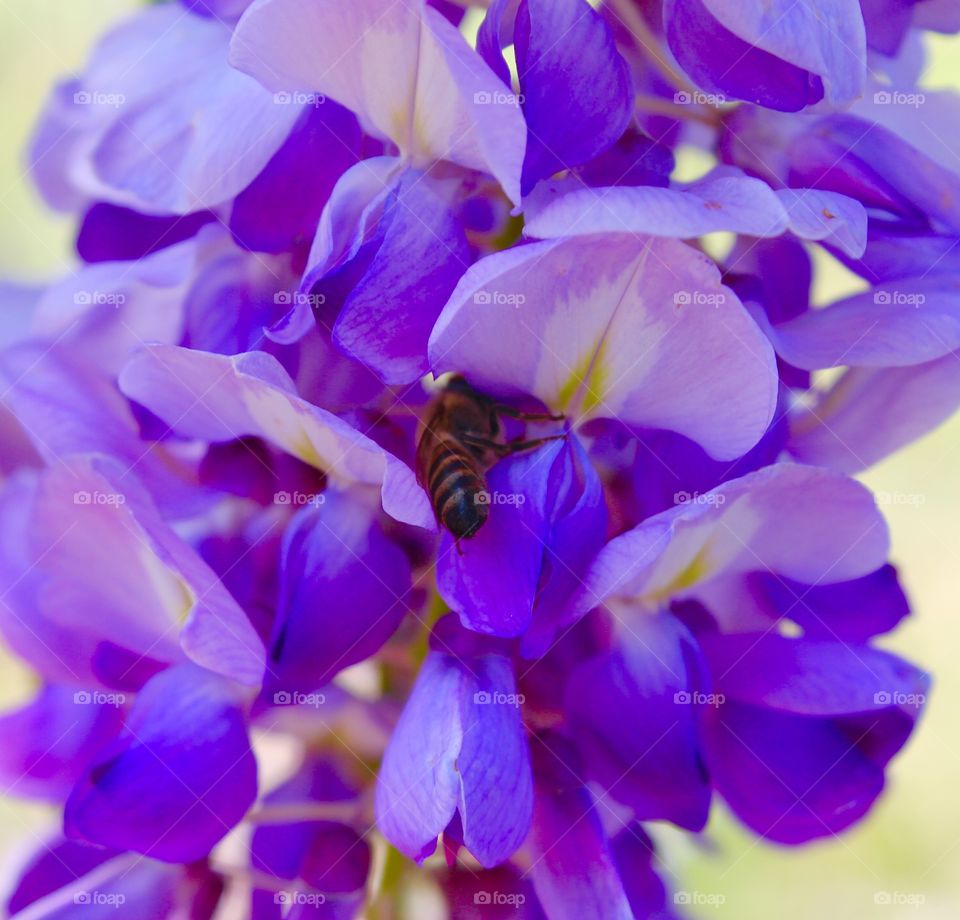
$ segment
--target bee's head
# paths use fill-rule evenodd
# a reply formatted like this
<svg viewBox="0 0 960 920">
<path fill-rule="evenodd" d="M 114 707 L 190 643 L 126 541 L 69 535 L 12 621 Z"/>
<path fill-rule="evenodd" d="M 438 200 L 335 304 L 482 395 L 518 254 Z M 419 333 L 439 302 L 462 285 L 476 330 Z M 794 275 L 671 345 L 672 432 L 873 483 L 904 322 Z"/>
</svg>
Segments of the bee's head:
<svg viewBox="0 0 960 920">
<path fill-rule="evenodd" d="M 443 382 L 443 389 L 448 392 L 452 392 L 467 395 L 473 395 L 476 393 L 469 384 L 464 376 L 460 374 L 452 374 Z"/>
</svg>

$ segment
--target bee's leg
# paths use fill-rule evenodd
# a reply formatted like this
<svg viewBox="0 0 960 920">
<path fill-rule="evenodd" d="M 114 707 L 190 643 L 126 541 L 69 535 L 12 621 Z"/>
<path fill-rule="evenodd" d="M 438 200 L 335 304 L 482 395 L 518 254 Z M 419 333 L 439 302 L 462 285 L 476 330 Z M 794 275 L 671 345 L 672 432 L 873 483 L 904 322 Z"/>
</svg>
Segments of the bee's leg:
<svg viewBox="0 0 960 920">
<path fill-rule="evenodd" d="M 462 436 L 463 443 L 489 450 L 499 457 L 504 457 L 511 454 L 533 449 L 547 442 L 565 438 L 567 434 L 553 435 L 534 439 L 524 440 L 520 439 L 503 443 L 467 433 Z"/>
<path fill-rule="evenodd" d="M 533 439 L 525 440 L 519 439 L 507 442 L 504 446 L 503 456 L 536 448 L 547 442 L 566 439 L 567 435 L 565 434 L 552 435 Z"/>
<path fill-rule="evenodd" d="M 539 413 L 533 413 L 525 412 L 503 404 L 495 404 L 493 408 L 498 414 L 524 421 L 561 421 L 565 419 L 565 415 L 561 414 Z"/>
</svg>

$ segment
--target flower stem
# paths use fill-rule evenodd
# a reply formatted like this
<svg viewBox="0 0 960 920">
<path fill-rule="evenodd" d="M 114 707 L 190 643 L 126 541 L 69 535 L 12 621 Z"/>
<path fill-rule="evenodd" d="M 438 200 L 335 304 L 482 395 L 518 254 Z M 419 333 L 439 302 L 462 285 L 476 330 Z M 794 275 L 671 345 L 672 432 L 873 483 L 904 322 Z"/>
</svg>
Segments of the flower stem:
<svg viewBox="0 0 960 920">
<path fill-rule="evenodd" d="M 283 824 L 312 821 L 351 821 L 356 818 L 362 807 L 358 801 L 332 802 L 305 802 L 263 805 L 248 812 L 245 819 L 249 823 L 261 825 Z"/>
<path fill-rule="evenodd" d="M 679 90 L 690 92 L 696 91 L 696 87 L 679 71 L 671 64 L 664 51 L 658 38 L 652 31 L 643 16 L 634 4 L 633 0 L 607 0 L 608 6 L 613 14 L 631 35 L 637 48 L 645 54 L 650 63 L 668 82 Z"/>
</svg>

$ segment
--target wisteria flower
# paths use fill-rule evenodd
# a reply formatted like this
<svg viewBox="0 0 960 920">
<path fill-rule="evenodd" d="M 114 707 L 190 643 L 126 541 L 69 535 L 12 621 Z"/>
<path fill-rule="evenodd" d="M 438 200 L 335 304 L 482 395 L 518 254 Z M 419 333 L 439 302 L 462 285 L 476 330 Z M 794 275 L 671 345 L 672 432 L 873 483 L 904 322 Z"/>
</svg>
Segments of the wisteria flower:
<svg viewBox="0 0 960 920">
<path fill-rule="evenodd" d="M 418 917 L 655 920 L 685 916 L 684 873 L 669 840 L 711 843 L 719 802 L 760 842 L 792 847 L 839 836 L 869 816 L 925 707 L 931 677 L 879 642 L 912 612 L 891 555 L 887 522 L 856 474 L 935 427 L 960 405 L 960 177 L 917 114 L 883 99 L 919 93 L 915 60 L 921 30 L 960 31 L 947 3 L 508 0 L 472 4 L 437 0 L 171 0 L 147 5 L 103 36 L 81 72 L 52 89 L 28 148 L 30 176 L 48 205 L 73 217 L 78 264 L 42 286 L 4 282 L 0 362 L 0 637 L 37 677 L 31 698 L 1 714 L 0 777 L 9 793 L 48 802 L 58 817 L 8 872 L 4 907 L 10 917 L 293 918 Z M 810 293 L 822 257 L 834 257 L 864 281 L 862 291 L 822 306 Z M 955 96 L 937 96 L 937 119 L 954 119 Z"/>
</svg>

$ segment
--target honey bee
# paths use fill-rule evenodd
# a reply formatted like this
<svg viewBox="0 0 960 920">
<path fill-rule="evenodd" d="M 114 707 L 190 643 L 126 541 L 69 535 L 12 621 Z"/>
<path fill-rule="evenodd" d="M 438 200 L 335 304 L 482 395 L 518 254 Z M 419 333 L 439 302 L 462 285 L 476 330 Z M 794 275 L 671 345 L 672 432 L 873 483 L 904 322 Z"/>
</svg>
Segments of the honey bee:
<svg viewBox="0 0 960 920">
<path fill-rule="evenodd" d="M 564 437 L 556 435 L 528 440 L 503 441 L 500 416 L 505 415 L 524 420 L 562 420 L 564 416 L 545 413 L 525 413 L 498 403 L 473 389 L 463 376 L 451 377 L 430 407 L 417 447 L 416 468 L 418 481 L 428 491 L 437 520 L 453 535 L 459 550 L 459 541 L 474 536 L 488 519 L 490 498 L 485 474 L 501 457 L 534 448 L 548 441 Z"/>
</svg>

